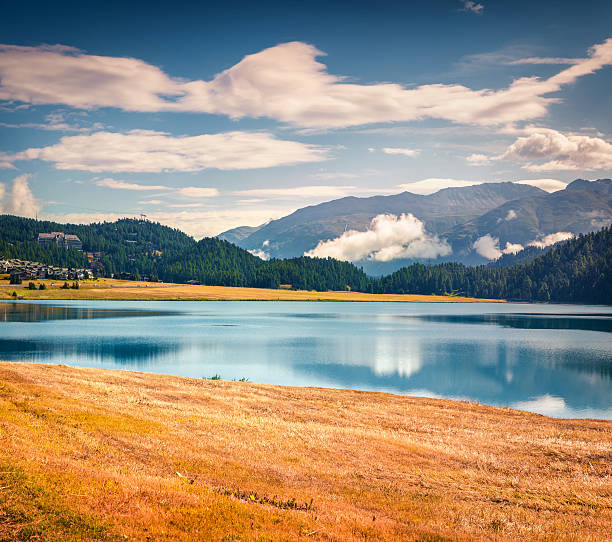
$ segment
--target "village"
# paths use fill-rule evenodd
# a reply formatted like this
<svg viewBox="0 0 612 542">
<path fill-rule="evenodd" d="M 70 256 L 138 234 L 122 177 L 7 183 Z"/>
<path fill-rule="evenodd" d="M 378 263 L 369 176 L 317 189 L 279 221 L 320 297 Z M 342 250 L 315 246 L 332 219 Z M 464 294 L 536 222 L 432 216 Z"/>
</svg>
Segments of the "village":
<svg viewBox="0 0 612 542">
<path fill-rule="evenodd" d="M 46 279 L 69 280 L 84 280 L 93 278 L 93 274 L 90 269 L 68 268 L 62 268 L 51 266 L 37 262 L 28 261 L 17 259 L 0 260 L 0 275 L 9 275 L 11 284 L 18 284 L 23 280 Z"/>
</svg>

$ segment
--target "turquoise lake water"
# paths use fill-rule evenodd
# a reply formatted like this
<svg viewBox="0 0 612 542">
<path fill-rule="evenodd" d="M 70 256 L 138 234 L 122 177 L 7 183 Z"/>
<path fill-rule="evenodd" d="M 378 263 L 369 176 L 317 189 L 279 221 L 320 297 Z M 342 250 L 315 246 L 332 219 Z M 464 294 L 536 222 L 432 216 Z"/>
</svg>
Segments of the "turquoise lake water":
<svg viewBox="0 0 612 542">
<path fill-rule="evenodd" d="M 0 359 L 134 370 L 194 377 L 246 378 L 253 382 L 384 391 L 408 395 L 461 399 L 512 407 L 559 417 L 612 418 L 612 307 L 518 304 L 349 303 L 335 302 L 236 302 L 20 301 L 0 303 Z"/>
</svg>

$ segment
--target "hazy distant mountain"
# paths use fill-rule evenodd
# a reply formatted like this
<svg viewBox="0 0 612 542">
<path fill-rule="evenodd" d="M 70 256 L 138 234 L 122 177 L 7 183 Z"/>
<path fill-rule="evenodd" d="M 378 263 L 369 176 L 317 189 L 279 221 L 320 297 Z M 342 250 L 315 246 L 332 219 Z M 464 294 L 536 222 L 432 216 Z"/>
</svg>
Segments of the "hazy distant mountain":
<svg viewBox="0 0 612 542">
<path fill-rule="evenodd" d="M 299 256 L 315 248 L 319 242 L 337 239 L 346 231 L 367 231 L 374 216 L 385 214 L 398 215 L 410 213 L 423 222 L 427 233 L 447 242 L 450 247 L 450 253 L 432 260 L 416 257 L 387 259 L 365 259 L 355 262 L 369 273 L 377 275 L 388 273 L 416 261 L 438 262 L 443 261 L 457 261 L 468 264 L 488 263 L 491 259 L 474 249 L 474 242 L 488 235 L 500 254 L 508 244 L 525 246 L 560 232 L 576 234 L 594 231 L 612 222 L 612 179 L 589 181 L 578 179 L 562 190 L 551 194 L 529 185 L 521 185 L 508 182 L 483 184 L 469 187 L 444 189 L 430 195 L 419 195 L 406 192 L 391 196 L 378 196 L 366 198 L 348 197 L 300 209 L 290 215 L 254 229 L 238 228 L 220 235 L 248 250 L 263 250 L 272 257 L 283 258 Z"/>
<path fill-rule="evenodd" d="M 235 234 L 236 230 L 247 231 L 239 228 L 225 232 L 219 236 L 250 250 L 264 249 L 272 257 L 283 258 L 299 256 L 314 248 L 319 241 L 336 238 L 347 230 L 365 231 L 375 216 L 382 214 L 400 215 L 404 213 L 410 213 L 425 222 L 428 232 L 442 233 L 508 201 L 523 197 L 545 194 L 542 190 L 528 185 L 519 185 L 507 182 L 486 184 L 462 188 L 448 188 L 430 195 L 419 195 L 406 192 L 390 196 L 377 196 L 365 198 L 348 197 L 300 209 L 288 216 L 270 222 L 246 237 L 238 239 Z"/>
</svg>

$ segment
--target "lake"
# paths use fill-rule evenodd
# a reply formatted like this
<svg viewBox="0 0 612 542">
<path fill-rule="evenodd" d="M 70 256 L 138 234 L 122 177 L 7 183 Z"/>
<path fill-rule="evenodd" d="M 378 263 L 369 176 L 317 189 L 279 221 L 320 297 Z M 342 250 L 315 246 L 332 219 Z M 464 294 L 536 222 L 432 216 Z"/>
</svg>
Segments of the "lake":
<svg viewBox="0 0 612 542">
<path fill-rule="evenodd" d="M 517 408 L 559 417 L 612 419 L 612 307 L 518 304 L 282 302 L 252 302 L 22 301 L 0 302 L 0 361 L 26 361 L 153 372 L 202 378 L 217 375 L 225 379 L 247 379 L 253 382 L 298 386 L 313 386 L 381 391 L 407 395 L 460 399 Z"/>
</svg>

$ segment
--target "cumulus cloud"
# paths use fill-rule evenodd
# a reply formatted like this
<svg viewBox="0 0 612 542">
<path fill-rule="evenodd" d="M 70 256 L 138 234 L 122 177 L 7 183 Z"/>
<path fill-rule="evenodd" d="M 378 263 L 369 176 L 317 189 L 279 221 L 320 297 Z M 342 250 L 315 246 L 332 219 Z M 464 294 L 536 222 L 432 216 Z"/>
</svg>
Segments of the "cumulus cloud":
<svg viewBox="0 0 612 542">
<path fill-rule="evenodd" d="M 571 239 L 575 237 L 571 232 L 557 232 L 545 236 L 540 239 L 528 243 L 528 246 L 534 246 L 540 248 L 544 248 L 551 245 L 555 244 L 559 242 Z"/>
<path fill-rule="evenodd" d="M 515 184 L 522 184 L 534 186 L 548 192 L 554 192 L 565 189 L 567 185 L 567 182 L 562 181 L 555 179 L 528 179 L 526 180 L 522 180 L 514 181 Z"/>
<path fill-rule="evenodd" d="M 523 250 L 524 249 L 523 245 L 522 245 L 518 243 L 513 243 L 507 242 L 505 247 L 502 251 L 503 254 L 515 254 Z"/>
<path fill-rule="evenodd" d="M 14 161 L 38 159 L 54 163 L 57 169 L 97 172 L 161 172 L 174 171 L 191 172 L 211 168 L 223 170 L 243 170 L 321 161 L 327 159 L 327 151 L 322 148 L 293 141 L 276 139 L 272 134 L 264 132 L 231 132 L 184 137 L 175 137 L 162 132 L 139 130 L 133 130 L 126 133 L 98 132 L 87 135 L 65 136 L 57 144 L 41 148 L 31 148 L 13 155 L 0 155 L 0 160 Z"/>
<path fill-rule="evenodd" d="M 522 167 L 532 171 L 581 170 L 589 170 L 608 169 L 612 168 L 612 144 L 601 138 L 582 135 L 569 135 L 550 129 L 542 129 L 525 137 L 519 137 L 515 142 L 511 144 L 503 154 L 496 158 L 526 162 Z"/>
<path fill-rule="evenodd" d="M 504 249 L 500 249 L 499 242 L 499 238 L 493 237 L 489 234 L 486 235 L 479 238 L 473 243 L 473 249 L 481 256 L 489 260 L 497 260 L 504 254 L 516 254 L 525 248 L 520 244 L 507 242 Z"/>
<path fill-rule="evenodd" d="M 261 249 L 255 249 L 251 250 L 248 250 L 248 252 L 257 257 L 261 259 L 266 261 L 270 259 L 270 255 L 263 250 Z"/>
<path fill-rule="evenodd" d="M 612 38 L 589 49 L 589 55 L 549 78 L 524 77 L 514 80 L 507 88 L 475 90 L 462 85 L 434 83 L 408 88 L 396 83 L 362 84 L 351 82 L 345 77 L 328 73 L 325 65 L 316 59 L 324 54 L 311 45 L 300 42 L 284 43 L 247 56 L 209 81 L 195 80 L 187 81 L 171 77 L 158 68 L 138 59 L 89 55 L 71 48 L 56 46 L 29 47 L 5 45 L 0 47 L 0 99 L 37 104 L 63 104 L 78 108 L 115 107 L 131 111 L 188 111 L 225 115 L 232 118 L 266 117 L 305 128 L 336 128 L 374 123 L 411 121 L 429 118 L 481 125 L 500 125 L 537 118 L 546 114 L 549 105 L 559 100 L 548 96 L 580 78 L 612 63 Z M 477 13 L 482 11 L 482 4 L 467 1 L 464 8 Z"/>
<path fill-rule="evenodd" d="M 420 181 L 398 185 L 398 188 L 416 194 L 425 195 L 434 193 L 445 188 L 458 188 L 483 184 L 487 181 L 468 181 L 449 178 L 428 178 Z"/>
<path fill-rule="evenodd" d="M 451 249 L 447 242 L 427 233 L 424 224 L 411 214 L 403 214 L 399 216 L 387 214 L 380 214 L 373 219 L 367 231 L 359 231 L 351 230 L 344 232 L 341 236 L 331 240 L 319 242 L 314 249 L 305 253 L 306 256 L 323 258 L 330 257 L 340 260 L 351 261 L 371 260 L 384 262 L 396 259 L 411 258 L 431 259 L 450 254 Z"/>
<path fill-rule="evenodd" d="M 402 155 L 410 157 L 415 157 L 420 154 L 420 150 L 415 149 L 403 148 L 387 148 L 389 147 L 381 149 L 384 153 L 392 155 Z"/>
<path fill-rule="evenodd" d="M 10 214 L 29 217 L 35 217 L 41 208 L 40 201 L 34 197 L 29 185 L 30 175 L 24 174 L 13 179 L 12 185 L 9 189 L 5 184 L 0 184 L 0 213 Z"/>
</svg>

